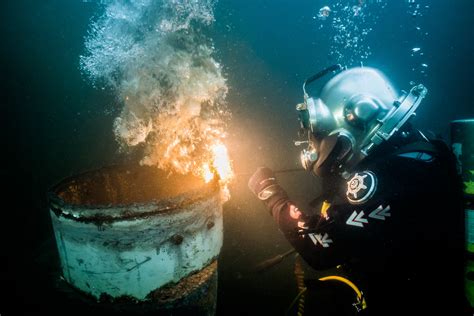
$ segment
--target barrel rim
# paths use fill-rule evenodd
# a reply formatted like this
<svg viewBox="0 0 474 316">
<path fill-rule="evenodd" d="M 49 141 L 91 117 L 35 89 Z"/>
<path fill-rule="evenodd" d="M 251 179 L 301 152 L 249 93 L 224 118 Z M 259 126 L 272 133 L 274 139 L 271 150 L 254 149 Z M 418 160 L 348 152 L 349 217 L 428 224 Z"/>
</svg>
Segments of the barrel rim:
<svg viewBox="0 0 474 316">
<path fill-rule="evenodd" d="M 111 170 L 117 168 L 126 168 L 127 166 L 135 168 L 140 166 L 124 164 L 114 164 L 84 171 L 74 175 L 66 177 L 50 188 L 47 193 L 48 203 L 50 210 L 58 216 L 65 217 L 80 222 L 93 222 L 100 223 L 118 221 L 133 218 L 135 219 L 160 214 L 166 214 L 173 211 L 206 199 L 220 191 L 219 179 L 215 179 L 208 183 L 204 183 L 203 187 L 178 194 L 174 196 L 161 199 L 154 199 L 149 201 L 143 202 L 108 204 L 75 204 L 67 202 L 56 193 L 68 183 L 80 177 L 97 172 L 101 170 Z M 96 211 L 110 210 L 110 212 L 98 215 L 94 212 L 91 214 L 80 214 L 91 210 Z M 74 213 L 64 212 L 65 209 Z"/>
</svg>

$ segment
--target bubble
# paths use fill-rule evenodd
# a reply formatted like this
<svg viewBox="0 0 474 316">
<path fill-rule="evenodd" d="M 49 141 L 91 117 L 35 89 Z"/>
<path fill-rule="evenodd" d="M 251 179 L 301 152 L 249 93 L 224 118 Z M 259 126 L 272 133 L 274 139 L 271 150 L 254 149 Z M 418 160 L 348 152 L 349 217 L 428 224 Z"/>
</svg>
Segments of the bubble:
<svg viewBox="0 0 474 316">
<path fill-rule="evenodd" d="M 211 40 L 204 35 L 200 28 L 213 22 L 213 0 L 125 0 L 103 1 L 103 14 L 92 21 L 85 42 L 86 54 L 80 56 L 80 64 L 83 72 L 94 84 L 108 88 L 115 93 L 120 109 L 114 121 L 113 129 L 116 139 L 125 151 L 140 145 L 144 150 L 141 163 L 176 172 L 185 173 L 196 170 L 212 155 L 210 144 L 218 143 L 226 136 L 225 127 L 229 114 L 225 100 L 228 89 L 221 65 L 213 58 L 214 50 Z"/>
<path fill-rule="evenodd" d="M 413 36 L 409 41 L 410 41 L 409 45 L 414 45 L 411 47 L 415 47 L 411 50 L 411 56 L 413 57 L 411 66 L 414 70 L 412 71 L 416 72 L 423 77 L 426 77 L 428 72 L 428 64 L 421 64 L 421 60 L 427 53 L 418 46 L 418 45 L 422 44 L 425 38 L 429 35 L 426 31 L 424 25 L 425 21 L 424 18 L 429 9 L 429 6 L 422 4 L 422 1 L 406 1 L 406 12 L 408 16 L 414 17 L 414 19 L 406 19 L 406 27 L 407 25 L 409 30 L 411 27 L 414 31 Z"/>
<path fill-rule="evenodd" d="M 320 8 L 317 16 L 320 20 L 324 20 L 328 18 L 330 16 L 331 10 L 329 6 L 325 6 L 321 8 Z"/>
<path fill-rule="evenodd" d="M 337 1 L 331 8 L 331 15 L 326 18 L 330 23 L 321 25 L 320 29 L 326 32 L 331 38 L 330 56 L 337 61 L 346 64 L 356 64 L 366 59 L 372 54 L 366 40 L 369 35 L 377 23 L 378 18 L 377 10 L 385 7 L 386 3 L 383 1 L 370 1 L 368 2 L 360 0 L 356 6 L 346 1 Z"/>
<path fill-rule="evenodd" d="M 352 9 L 354 16 L 358 16 L 361 12 L 362 8 L 361 6 L 353 6 Z"/>
</svg>

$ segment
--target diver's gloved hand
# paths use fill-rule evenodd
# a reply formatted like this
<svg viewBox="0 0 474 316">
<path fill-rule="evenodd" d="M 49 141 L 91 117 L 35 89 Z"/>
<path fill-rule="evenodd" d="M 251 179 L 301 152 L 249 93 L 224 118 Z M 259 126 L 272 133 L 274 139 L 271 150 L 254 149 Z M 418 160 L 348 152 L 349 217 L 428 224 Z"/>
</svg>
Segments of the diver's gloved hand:
<svg viewBox="0 0 474 316">
<path fill-rule="evenodd" d="M 265 204 L 270 211 L 272 211 L 273 207 L 279 202 L 288 200 L 288 195 L 278 183 L 274 174 L 272 170 L 268 168 L 264 167 L 260 167 L 251 177 L 248 182 L 248 186 L 253 193 Z"/>
</svg>

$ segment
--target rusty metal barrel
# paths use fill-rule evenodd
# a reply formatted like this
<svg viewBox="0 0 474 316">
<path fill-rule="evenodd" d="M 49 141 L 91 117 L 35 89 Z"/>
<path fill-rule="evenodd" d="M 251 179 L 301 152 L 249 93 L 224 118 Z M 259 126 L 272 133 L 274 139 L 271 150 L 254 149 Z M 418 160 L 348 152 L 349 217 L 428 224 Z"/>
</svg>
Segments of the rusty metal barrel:
<svg viewBox="0 0 474 316">
<path fill-rule="evenodd" d="M 220 187 L 217 182 L 206 183 L 191 175 L 171 175 L 152 167 L 140 166 L 112 166 L 88 172 L 63 180 L 49 192 L 49 207 L 60 260 L 62 276 L 66 282 L 86 295 L 100 302 L 128 302 L 148 304 L 157 309 L 182 308 L 189 311 L 197 311 L 201 314 L 213 314 L 215 310 L 217 271 L 217 260 L 223 241 L 222 199 Z"/>
</svg>

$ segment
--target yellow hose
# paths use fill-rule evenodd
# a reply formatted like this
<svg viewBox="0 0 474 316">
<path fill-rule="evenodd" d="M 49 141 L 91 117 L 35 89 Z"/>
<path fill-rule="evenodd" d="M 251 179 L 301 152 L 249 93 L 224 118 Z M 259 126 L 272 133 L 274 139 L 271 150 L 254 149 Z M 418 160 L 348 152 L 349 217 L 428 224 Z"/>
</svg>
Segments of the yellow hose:
<svg viewBox="0 0 474 316">
<path fill-rule="evenodd" d="M 367 305 L 362 293 L 354 283 L 344 277 L 338 276 L 332 275 L 334 276 L 328 276 L 318 279 L 321 281 L 326 281 L 333 280 L 345 283 L 349 286 L 356 292 L 358 301 L 361 305 L 361 308 L 364 309 L 368 306 Z"/>
<path fill-rule="evenodd" d="M 304 271 L 299 257 L 296 258 L 295 265 L 295 271 L 294 271 L 297 282 L 299 293 L 290 305 L 288 309 L 286 314 L 288 314 L 291 309 L 295 304 L 298 300 L 298 308 L 297 315 L 300 316 L 304 315 L 304 310 L 305 294 L 307 290 L 304 283 Z M 346 278 L 339 276 L 334 275 L 320 278 L 319 277 L 319 281 L 328 281 L 333 280 L 337 281 L 342 282 L 348 285 L 356 292 L 357 296 L 357 303 L 361 309 L 366 309 L 367 305 L 362 293 L 355 284 Z M 328 218 L 327 210 L 331 207 L 331 203 L 325 199 L 322 204 L 320 213 L 324 218 Z"/>
</svg>

